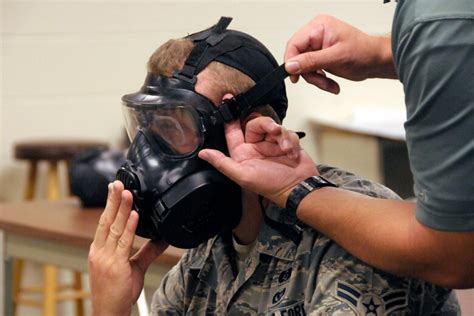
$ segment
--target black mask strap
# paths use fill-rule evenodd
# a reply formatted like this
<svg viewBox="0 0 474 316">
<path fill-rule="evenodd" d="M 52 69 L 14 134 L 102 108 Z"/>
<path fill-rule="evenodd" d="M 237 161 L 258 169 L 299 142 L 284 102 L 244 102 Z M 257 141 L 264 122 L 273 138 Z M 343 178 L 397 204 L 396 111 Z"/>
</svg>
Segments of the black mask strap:
<svg viewBox="0 0 474 316">
<path fill-rule="evenodd" d="M 178 72 L 173 75 L 175 77 L 195 84 L 197 80 L 196 74 L 197 70 L 202 58 L 206 55 L 206 51 L 208 48 L 216 45 L 226 36 L 225 31 L 232 20 L 232 17 L 221 17 L 217 24 L 208 31 L 210 32 L 202 38 L 194 39 L 196 44 L 185 62 L 182 70 Z"/>
<path fill-rule="evenodd" d="M 220 124 L 229 122 L 249 113 L 252 109 L 259 105 L 258 101 L 284 80 L 289 75 L 285 69 L 285 64 L 282 64 L 264 77 L 249 90 L 223 102 L 214 113 L 215 124 Z"/>
</svg>

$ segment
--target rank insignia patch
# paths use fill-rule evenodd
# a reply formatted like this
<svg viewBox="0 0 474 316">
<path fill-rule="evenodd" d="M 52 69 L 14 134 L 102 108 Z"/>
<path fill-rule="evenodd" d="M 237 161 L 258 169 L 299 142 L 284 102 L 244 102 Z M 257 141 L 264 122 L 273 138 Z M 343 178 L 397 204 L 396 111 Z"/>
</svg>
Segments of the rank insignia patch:
<svg viewBox="0 0 474 316">
<path fill-rule="evenodd" d="M 342 281 L 338 281 L 336 285 L 336 291 L 335 296 L 339 299 L 347 303 L 358 315 L 377 316 L 382 316 L 387 315 L 394 311 L 407 306 L 408 302 L 408 290 L 395 290 L 389 291 L 380 296 L 372 293 L 364 293 L 354 286 Z"/>
</svg>

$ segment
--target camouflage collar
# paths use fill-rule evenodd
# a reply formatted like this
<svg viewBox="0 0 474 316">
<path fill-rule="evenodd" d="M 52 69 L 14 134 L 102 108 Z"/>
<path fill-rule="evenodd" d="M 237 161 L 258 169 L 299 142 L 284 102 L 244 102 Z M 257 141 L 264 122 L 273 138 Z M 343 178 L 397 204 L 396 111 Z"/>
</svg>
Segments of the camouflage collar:
<svg viewBox="0 0 474 316">
<path fill-rule="evenodd" d="M 202 244 L 197 247 L 198 248 L 187 250 L 190 252 L 190 256 L 192 260 L 189 264 L 190 269 L 199 270 L 201 270 L 203 266 L 209 258 L 211 251 L 219 236 L 210 239 L 206 244 Z M 194 253 L 199 253 L 199 255 L 194 255 Z"/>
<path fill-rule="evenodd" d="M 214 289 L 221 283 L 234 279 L 237 273 L 236 262 L 236 255 L 232 245 L 231 233 L 219 235 L 211 239 L 206 243 L 201 245 L 195 249 L 191 249 L 189 257 L 193 258 L 189 265 L 190 269 L 195 271 L 198 275 L 198 278 Z M 262 256 L 269 256 L 288 261 L 294 261 L 298 246 L 291 239 L 264 223 L 257 238 L 257 241 L 254 249 L 248 256 L 256 259 Z M 266 211 L 268 216 L 274 220 L 284 224 L 290 225 L 291 221 L 284 214 L 284 210 L 274 205 L 270 205 Z"/>
<path fill-rule="evenodd" d="M 291 261 L 294 260 L 298 244 L 297 245 L 286 235 L 265 223 L 264 222 L 257 239 L 257 243 L 255 249 L 261 254 L 275 257 L 279 259 Z M 266 211 L 267 216 L 271 219 L 286 226 L 290 229 L 294 223 L 294 219 L 288 217 L 286 211 L 273 204 L 270 204 Z"/>
<path fill-rule="evenodd" d="M 196 248 L 190 250 L 189 257 L 193 258 L 193 261 L 189 263 L 190 269 L 195 271 L 199 279 L 215 290 L 221 285 L 228 283 L 235 278 L 237 271 L 235 257 L 235 251 L 233 251 L 230 233 L 219 235 L 209 240 L 206 244 L 202 244 Z"/>
</svg>

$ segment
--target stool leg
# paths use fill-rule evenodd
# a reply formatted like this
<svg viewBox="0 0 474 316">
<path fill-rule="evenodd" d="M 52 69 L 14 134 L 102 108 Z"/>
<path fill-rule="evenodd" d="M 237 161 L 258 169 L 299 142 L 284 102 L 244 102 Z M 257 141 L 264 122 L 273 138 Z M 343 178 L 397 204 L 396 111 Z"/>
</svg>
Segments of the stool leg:
<svg viewBox="0 0 474 316">
<path fill-rule="evenodd" d="M 65 190 L 65 196 L 70 197 L 74 196 L 73 195 L 70 191 L 70 185 L 69 187 L 70 182 L 69 175 L 70 162 L 69 160 L 65 160 L 64 164 L 66 172 L 65 173 L 65 183 L 67 184 Z"/>
<path fill-rule="evenodd" d="M 22 276 L 24 271 L 24 260 L 22 259 L 17 258 L 13 259 L 13 276 L 12 287 L 13 297 L 12 295 L 13 303 L 13 315 L 16 315 L 17 311 L 17 302 L 19 299 L 20 292 L 22 280 Z"/>
<path fill-rule="evenodd" d="M 47 264 L 44 267 L 44 295 L 43 316 L 56 316 L 56 302 L 57 288 L 58 268 L 53 265 Z M 58 161 L 51 161 L 48 169 L 47 184 L 47 198 L 50 200 L 55 200 L 59 199 L 59 186 Z"/>
<path fill-rule="evenodd" d="M 35 188 L 35 182 L 37 174 L 37 166 L 38 162 L 36 161 L 30 161 L 30 164 L 28 173 L 27 184 L 25 194 L 25 199 L 27 200 L 31 200 L 34 198 Z"/>
<path fill-rule="evenodd" d="M 56 282 L 57 282 L 57 268 L 53 266 L 45 267 L 45 269 L 48 269 L 50 277 L 45 280 L 51 279 L 48 282 L 54 283 L 54 289 L 52 285 L 48 291 L 52 291 L 50 296 L 47 291 L 45 291 L 45 303 L 44 316 L 51 316 L 55 315 L 57 288 Z M 51 200 L 56 200 L 60 198 L 60 191 L 58 165 L 58 161 L 51 161 L 48 171 L 48 189 L 47 198 Z M 82 290 L 81 272 L 73 272 L 74 285 L 74 289 L 79 291 Z M 75 301 L 76 316 L 83 316 L 84 314 L 83 299 L 78 297 Z M 55 275 L 53 279 L 53 269 L 56 270 L 54 273 Z M 66 169 L 68 168 L 68 164 L 66 162 Z M 45 289 L 47 286 L 45 284 Z"/>
<path fill-rule="evenodd" d="M 74 289 L 77 291 L 82 291 L 82 276 L 80 272 L 76 271 L 74 273 L 73 271 L 74 283 Z M 75 301 L 76 316 L 84 316 L 84 311 L 83 298 L 77 298 Z"/>
<path fill-rule="evenodd" d="M 59 182 L 58 165 L 58 161 L 51 161 L 50 164 L 48 171 L 48 177 L 47 194 L 47 198 L 50 200 L 58 200 L 60 196 L 59 187 Z"/>
<path fill-rule="evenodd" d="M 43 293 L 44 297 L 43 308 L 43 316 L 56 316 L 56 305 L 57 285 L 58 269 L 54 266 L 48 264 L 44 266 L 44 278 Z"/>
</svg>

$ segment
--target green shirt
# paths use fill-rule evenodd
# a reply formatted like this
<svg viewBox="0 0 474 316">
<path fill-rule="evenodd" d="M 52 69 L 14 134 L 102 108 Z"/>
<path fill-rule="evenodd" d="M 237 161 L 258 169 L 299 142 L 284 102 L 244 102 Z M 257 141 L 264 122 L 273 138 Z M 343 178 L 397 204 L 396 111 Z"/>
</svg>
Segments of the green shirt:
<svg viewBox="0 0 474 316">
<path fill-rule="evenodd" d="M 414 177 L 417 202 L 416 216 L 420 222 L 435 229 L 463 231 L 474 230 L 474 0 L 399 0 L 392 31 L 392 44 L 394 61 L 400 79 L 404 86 L 407 115 L 405 127 L 411 167 Z"/>
<path fill-rule="evenodd" d="M 151 306 L 152 315 L 291 315 L 295 316 L 312 315 L 390 315 L 460 315 L 457 301 L 451 291 L 417 279 L 398 277 L 371 267 L 351 255 L 325 236 L 308 227 L 304 227 L 300 241 L 294 241 L 265 223 L 261 229 L 254 246 L 246 258 L 242 267 L 238 270 L 236 254 L 230 234 L 218 236 L 187 252 L 180 261 L 165 277 L 154 295 Z M 360 178 L 342 170 L 320 165 L 320 174 L 343 188 L 376 197 L 397 199 L 396 195 L 385 187 Z M 268 216 L 282 224 L 290 224 L 294 219 L 286 217 L 284 210 L 272 205 L 266 211 Z"/>
</svg>

